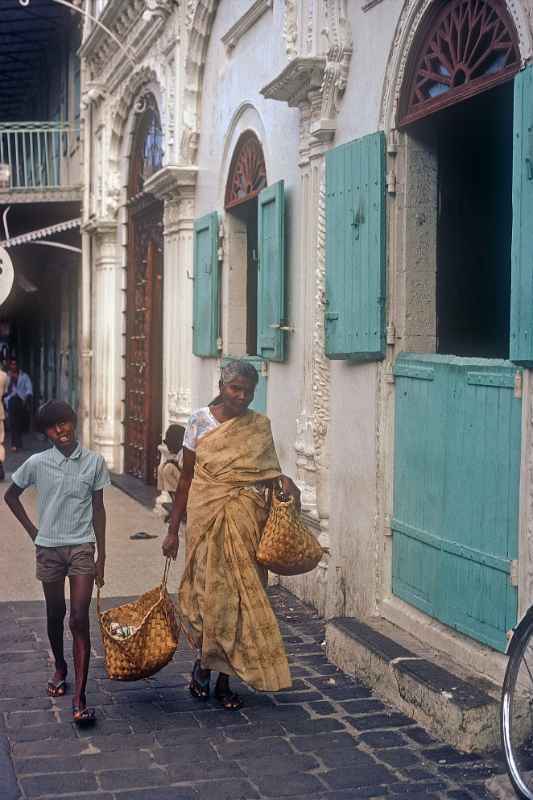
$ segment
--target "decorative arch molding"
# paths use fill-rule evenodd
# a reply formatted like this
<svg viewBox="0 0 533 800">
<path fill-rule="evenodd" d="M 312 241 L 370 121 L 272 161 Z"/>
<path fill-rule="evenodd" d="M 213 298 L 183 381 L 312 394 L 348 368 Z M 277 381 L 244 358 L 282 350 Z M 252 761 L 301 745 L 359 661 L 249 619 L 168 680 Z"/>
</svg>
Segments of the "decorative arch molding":
<svg viewBox="0 0 533 800">
<path fill-rule="evenodd" d="M 394 130 L 397 126 L 401 95 L 414 45 L 428 14 L 435 5 L 436 0 L 405 0 L 404 5 L 396 29 L 388 60 L 381 102 L 380 127 L 386 131 Z M 521 65 L 531 58 L 533 50 L 531 19 L 522 0 L 505 0 L 505 6 L 515 28 L 520 54 Z"/>
<path fill-rule="evenodd" d="M 132 143 L 131 135 L 135 127 L 136 116 L 143 111 L 142 97 L 145 93 L 149 93 L 154 97 L 158 110 L 162 131 L 166 130 L 162 87 L 164 83 L 153 67 L 145 65 L 131 75 L 120 96 L 112 105 L 109 112 L 110 130 L 107 186 L 107 204 L 111 217 L 116 214 L 121 200 L 126 200 L 126 192 L 125 188 L 128 182 L 128 163 Z"/>
<path fill-rule="evenodd" d="M 204 67 L 211 33 L 216 13 L 220 0 L 188 0 L 186 20 L 186 26 L 188 30 L 188 38 L 185 62 L 185 80 L 182 135 L 180 145 L 180 153 L 181 159 L 184 163 L 195 164 L 198 145 L 200 106 Z"/>
<path fill-rule="evenodd" d="M 233 158 L 239 141 L 244 133 L 248 131 L 254 134 L 260 142 L 268 176 L 269 157 L 266 130 L 258 110 L 248 101 L 239 106 L 229 125 L 225 140 L 218 183 L 219 191 L 219 205 L 224 207 L 226 188 Z"/>
</svg>

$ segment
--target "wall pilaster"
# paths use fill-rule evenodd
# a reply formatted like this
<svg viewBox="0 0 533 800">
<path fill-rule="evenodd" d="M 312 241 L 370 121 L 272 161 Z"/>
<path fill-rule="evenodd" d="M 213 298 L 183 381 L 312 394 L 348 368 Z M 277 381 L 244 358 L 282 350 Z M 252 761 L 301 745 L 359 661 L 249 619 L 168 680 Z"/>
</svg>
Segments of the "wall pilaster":
<svg viewBox="0 0 533 800">
<path fill-rule="evenodd" d="M 192 346 L 192 312 L 193 232 L 196 171 L 194 167 L 169 166 L 159 171 L 146 182 L 145 189 L 164 200 L 164 287 L 163 310 L 163 342 L 164 384 L 163 388 L 164 406 L 163 410 L 164 430 L 171 423 L 186 424 L 191 412 L 192 380 L 191 360 Z"/>
<path fill-rule="evenodd" d="M 114 471 L 122 471 L 123 412 L 122 368 L 123 338 L 122 334 L 124 297 L 123 287 L 124 277 L 118 254 L 116 221 L 96 221 L 89 230 L 93 239 L 93 325 L 92 416 L 93 420 L 92 447 L 103 455 L 109 468 Z"/>
</svg>

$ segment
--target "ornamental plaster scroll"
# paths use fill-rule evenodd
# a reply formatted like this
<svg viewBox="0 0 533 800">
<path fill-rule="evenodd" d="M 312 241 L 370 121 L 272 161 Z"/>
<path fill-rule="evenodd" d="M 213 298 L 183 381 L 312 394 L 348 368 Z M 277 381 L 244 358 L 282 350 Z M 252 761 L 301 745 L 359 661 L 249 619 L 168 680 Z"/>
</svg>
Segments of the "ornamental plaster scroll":
<svg viewBox="0 0 533 800">
<path fill-rule="evenodd" d="M 199 137 L 199 120 L 203 75 L 208 45 L 215 16 L 220 0 L 197 0 L 193 3 L 188 1 L 186 16 L 186 23 L 189 33 L 185 61 L 185 74 L 182 116 L 182 129 L 179 153 L 179 160 L 183 163 L 194 164 L 196 159 Z"/>
<path fill-rule="evenodd" d="M 165 112 L 165 94 L 162 88 L 164 84 L 160 70 L 156 71 L 153 65 L 146 64 L 134 72 L 111 103 L 106 104 L 103 113 L 104 126 L 109 133 L 109 141 L 108 154 L 105 164 L 102 177 L 103 183 L 103 195 L 105 199 L 106 212 L 111 217 L 115 216 L 121 204 L 126 180 L 121 169 L 121 164 L 124 153 L 123 148 L 124 133 L 131 113 L 140 113 L 142 109 L 143 90 L 155 88 L 162 101 L 159 109 L 162 128 L 165 133 L 165 146 L 168 133 L 167 124 L 167 116 Z"/>
<path fill-rule="evenodd" d="M 283 32 L 283 37 L 285 41 L 286 52 L 289 59 L 295 58 L 298 54 L 298 17 L 296 0 L 286 0 L 285 5 Z"/>
<path fill-rule="evenodd" d="M 229 54 L 237 45 L 242 36 L 250 30 L 255 24 L 266 12 L 272 8 L 273 0 L 255 0 L 247 10 L 228 30 L 222 37 L 222 41 L 225 46 Z"/>
<path fill-rule="evenodd" d="M 328 429 L 330 420 L 330 364 L 325 354 L 325 330 L 324 319 L 326 295 L 326 211 L 325 168 L 322 162 L 321 169 L 317 226 L 317 262 L 315 284 L 315 309 L 313 331 L 312 388 L 313 401 L 312 428 L 316 463 L 319 470 L 326 470 L 328 463 L 328 458 L 326 445 Z"/>
<path fill-rule="evenodd" d="M 124 59 L 124 52 L 117 49 L 113 41 L 106 33 L 105 28 L 109 29 L 128 49 L 132 58 L 142 57 L 142 52 L 157 38 L 158 49 L 165 51 L 165 47 L 161 40 L 165 40 L 173 36 L 173 26 L 170 19 L 177 6 L 176 0 L 110 0 L 99 20 L 105 27 L 95 26 L 83 44 L 80 53 L 94 73 L 100 75 L 107 67 L 116 70 L 117 62 Z"/>
<path fill-rule="evenodd" d="M 401 93 L 404 82 L 408 60 L 423 19 L 434 3 L 434 0 L 405 0 L 397 25 L 392 46 L 390 51 L 382 94 L 380 116 L 380 127 L 387 131 L 395 128 Z M 533 28 L 531 7 L 522 0 L 506 0 L 506 7 L 516 29 L 522 63 L 531 58 L 533 50 Z"/>
<path fill-rule="evenodd" d="M 353 50 L 352 34 L 348 18 L 346 0 L 326 0 L 320 4 L 317 0 L 308 0 L 299 22 L 295 0 L 286 0 L 285 13 L 285 29 L 286 41 L 291 43 L 286 52 L 292 56 L 288 65 L 277 77 L 260 91 L 265 97 L 285 101 L 292 105 L 299 105 L 308 101 L 312 92 L 313 120 L 309 131 L 320 141 L 329 142 L 335 135 L 337 115 L 341 100 L 345 92 Z M 304 29 L 299 36 L 298 25 L 306 25 Z M 300 53 L 296 44 L 299 40 L 303 42 Z M 319 96 L 314 92 L 319 84 Z"/>
</svg>

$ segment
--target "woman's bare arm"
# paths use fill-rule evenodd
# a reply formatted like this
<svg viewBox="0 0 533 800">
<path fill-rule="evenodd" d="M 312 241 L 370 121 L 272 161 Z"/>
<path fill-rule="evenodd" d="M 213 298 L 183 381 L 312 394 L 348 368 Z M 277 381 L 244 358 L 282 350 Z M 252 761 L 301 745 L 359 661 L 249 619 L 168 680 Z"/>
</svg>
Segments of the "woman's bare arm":
<svg viewBox="0 0 533 800">
<path fill-rule="evenodd" d="M 168 532 L 162 545 L 163 554 L 167 557 L 176 559 L 179 545 L 179 529 L 186 510 L 189 492 L 194 473 L 196 454 L 184 447 L 183 450 L 183 467 L 173 502 Z"/>
</svg>

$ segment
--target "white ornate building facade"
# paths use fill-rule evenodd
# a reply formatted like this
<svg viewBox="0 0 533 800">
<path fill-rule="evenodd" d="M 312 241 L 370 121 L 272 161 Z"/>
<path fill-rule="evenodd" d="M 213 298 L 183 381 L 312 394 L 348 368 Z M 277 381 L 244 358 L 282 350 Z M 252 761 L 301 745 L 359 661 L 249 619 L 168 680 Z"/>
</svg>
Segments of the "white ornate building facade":
<svg viewBox="0 0 533 800">
<path fill-rule="evenodd" d="M 533 5 L 527 0 L 108 0 L 98 18 L 117 36 L 117 43 L 97 25 L 88 25 L 83 43 L 85 179 L 83 234 L 86 296 L 83 336 L 85 433 L 113 467 L 150 481 L 161 431 L 213 397 L 224 357 L 248 357 L 262 374 L 255 406 L 270 415 L 282 467 L 300 482 L 307 521 L 329 552 L 315 573 L 282 582 L 326 616 L 381 616 L 443 649 L 494 678 L 501 674 L 506 635 L 531 598 L 533 509 L 531 479 L 533 417 L 528 297 L 533 171 L 527 131 L 533 114 L 531 69 Z"/>
</svg>

